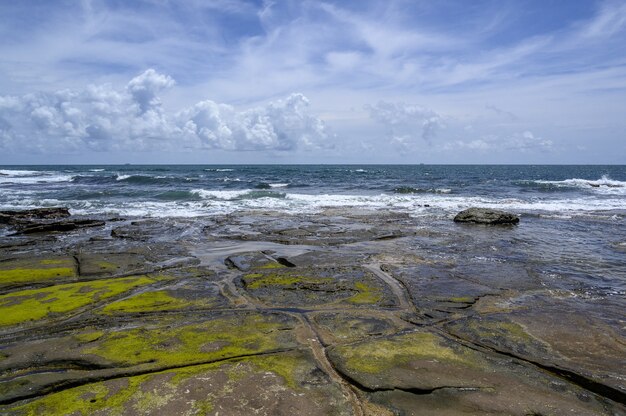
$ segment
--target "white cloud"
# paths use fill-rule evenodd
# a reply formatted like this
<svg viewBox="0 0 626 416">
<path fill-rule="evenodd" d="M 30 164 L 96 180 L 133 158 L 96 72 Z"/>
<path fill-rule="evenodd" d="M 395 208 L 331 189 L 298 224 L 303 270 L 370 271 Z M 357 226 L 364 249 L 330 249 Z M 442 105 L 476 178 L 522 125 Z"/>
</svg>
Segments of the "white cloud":
<svg viewBox="0 0 626 416">
<path fill-rule="evenodd" d="M 171 77 L 150 69 L 131 80 L 124 89 L 116 89 L 108 84 L 90 86 L 81 91 L 65 90 L 49 93 L 28 94 L 20 97 L 0 96 L 0 146 L 18 151 L 78 151 L 88 149 L 100 151 L 115 150 L 141 151 L 146 150 L 218 149 L 229 150 L 293 150 L 297 148 L 312 148 L 325 146 L 329 137 L 324 122 L 308 113 L 308 99 L 301 94 L 292 94 L 283 100 L 277 100 L 241 112 L 229 105 L 206 100 L 174 113 L 165 112 L 161 104 L 159 92 L 176 84 Z"/>
<path fill-rule="evenodd" d="M 404 148 L 412 148 L 419 144 L 419 138 L 430 144 L 437 134 L 439 130 L 445 127 L 444 118 L 434 111 L 424 107 L 402 103 L 393 103 L 381 101 L 373 106 L 367 104 L 366 108 L 370 113 L 370 117 L 384 126 L 388 133 L 389 138 L 394 142 Z"/>
<path fill-rule="evenodd" d="M 607 1 L 602 6 L 595 17 L 583 26 L 581 32 L 582 37 L 591 38 L 605 38 L 613 35 L 623 30 L 626 25 L 626 4 L 622 1 Z"/>
<path fill-rule="evenodd" d="M 487 134 L 478 139 L 474 138 L 470 138 L 462 140 L 457 140 L 444 144 L 443 149 L 449 151 L 463 149 L 474 151 L 487 152 L 514 151 L 526 152 L 533 151 L 550 151 L 553 147 L 553 141 L 537 136 L 530 131 L 524 131 L 502 136 L 495 134 Z"/>
</svg>

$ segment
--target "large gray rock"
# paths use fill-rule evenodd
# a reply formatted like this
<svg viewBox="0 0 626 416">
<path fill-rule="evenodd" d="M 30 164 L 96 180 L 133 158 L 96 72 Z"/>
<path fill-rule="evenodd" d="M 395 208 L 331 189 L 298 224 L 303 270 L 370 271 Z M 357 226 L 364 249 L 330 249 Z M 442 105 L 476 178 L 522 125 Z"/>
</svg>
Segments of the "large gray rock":
<svg viewBox="0 0 626 416">
<path fill-rule="evenodd" d="M 456 215 L 454 219 L 455 222 L 464 222 L 484 224 L 517 224 L 519 221 L 519 217 L 514 214 L 502 211 L 485 208 L 469 208 Z"/>
</svg>

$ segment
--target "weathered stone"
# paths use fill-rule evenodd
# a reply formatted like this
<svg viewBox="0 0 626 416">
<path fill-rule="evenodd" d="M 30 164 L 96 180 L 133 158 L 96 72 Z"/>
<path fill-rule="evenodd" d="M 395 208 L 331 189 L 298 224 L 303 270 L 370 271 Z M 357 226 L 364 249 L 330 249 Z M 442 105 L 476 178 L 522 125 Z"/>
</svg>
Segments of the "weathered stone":
<svg viewBox="0 0 626 416">
<path fill-rule="evenodd" d="M 519 221 L 519 217 L 514 214 L 498 210 L 483 208 L 469 208 L 459 213 L 454 217 L 454 221 L 457 222 L 473 223 L 494 225 L 507 224 L 517 224 Z"/>
<path fill-rule="evenodd" d="M 0 211 L 0 224 L 18 224 L 34 220 L 66 218 L 70 216 L 69 209 L 62 207 L 51 207 L 47 208 L 41 208 L 25 210 L 8 210 Z"/>
<path fill-rule="evenodd" d="M 21 227 L 14 235 L 56 232 L 63 232 L 72 231 L 81 228 L 104 226 L 106 222 L 99 220 L 85 219 L 83 220 L 71 220 L 47 223 L 34 223 Z"/>
</svg>

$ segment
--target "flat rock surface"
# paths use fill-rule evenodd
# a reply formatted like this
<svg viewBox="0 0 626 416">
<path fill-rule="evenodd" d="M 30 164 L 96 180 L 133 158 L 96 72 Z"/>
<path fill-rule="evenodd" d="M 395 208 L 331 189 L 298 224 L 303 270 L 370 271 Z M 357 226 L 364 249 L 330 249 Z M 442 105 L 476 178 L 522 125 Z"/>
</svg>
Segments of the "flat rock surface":
<svg viewBox="0 0 626 416">
<path fill-rule="evenodd" d="M 337 209 L 295 216 L 270 212 L 241 212 L 222 217 L 190 219 L 95 219 L 104 225 L 0 238 L 0 414 L 13 415 L 374 415 L 626 415 L 626 340 L 623 296 L 604 285 L 588 285 L 588 276 L 601 269 L 604 279 L 620 279 L 624 271 L 620 263 L 604 264 L 595 251 L 570 248 L 581 255 L 580 263 L 562 261 L 563 252 L 548 252 L 555 244 L 540 232 L 542 219 L 530 219 L 518 227 L 464 227 L 445 218 L 436 223 L 424 223 L 405 214 Z M 625 235 L 617 235 L 602 246 L 619 254 Z M 54 222 L 55 218 L 31 218 L 27 221 Z M 11 214 L 27 218 L 36 214 Z"/>
</svg>

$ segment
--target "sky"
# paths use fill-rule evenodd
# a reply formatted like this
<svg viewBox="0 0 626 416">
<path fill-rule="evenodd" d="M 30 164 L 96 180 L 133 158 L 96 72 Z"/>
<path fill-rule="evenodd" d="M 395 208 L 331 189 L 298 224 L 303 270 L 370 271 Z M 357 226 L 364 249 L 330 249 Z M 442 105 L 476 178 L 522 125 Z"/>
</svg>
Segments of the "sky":
<svg viewBox="0 0 626 416">
<path fill-rule="evenodd" d="M 0 164 L 192 163 L 197 164 L 264 163 L 439 163 L 626 164 L 626 0 L 450 0 L 258 1 L 228 0 L 64 1 L 0 1 Z"/>
</svg>

